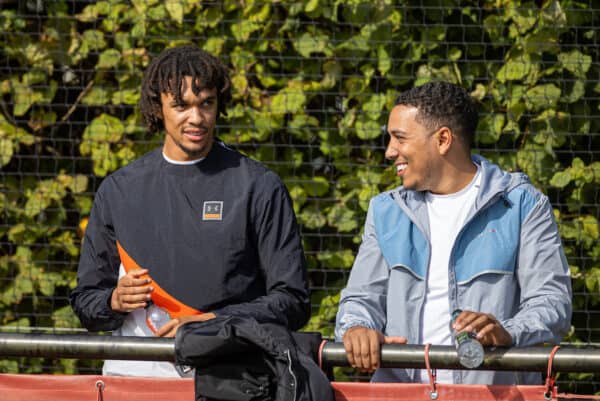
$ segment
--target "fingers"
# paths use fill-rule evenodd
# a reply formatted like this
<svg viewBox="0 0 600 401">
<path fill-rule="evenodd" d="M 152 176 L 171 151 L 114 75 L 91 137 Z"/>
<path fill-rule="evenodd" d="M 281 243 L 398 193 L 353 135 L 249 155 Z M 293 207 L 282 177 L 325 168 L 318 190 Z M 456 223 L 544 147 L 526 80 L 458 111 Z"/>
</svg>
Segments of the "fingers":
<svg viewBox="0 0 600 401">
<path fill-rule="evenodd" d="M 470 311 L 463 311 L 455 320 L 453 324 L 453 328 L 458 332 L 465 331 L 472 332 L 476 330 L 475 325 L 477 319 L 485 319 L 484 314 Z"/>
<path fill-rule="evenodd" d="M 405 337 L 395 336 L 388 336 L 384 337 L 384 344 L 405 344 L 407 343 L 407 339 Z"/>
<path fill-rule="evenodd" d="M 119 280 L 111 296 L 111 306 L 114 311 L 123 312 L 129 312 L 133 310 L 143 308 L 147 305 L 147 301 L 150 300 L 150 294 L 154 289 L 149 285 L 152 281 L 147 275 L 148 269 L 138 269 L 128 273 Z"/>
<path fill-rule="evenodd" d="M 199 321 L 205 321 L 210 320 L 216 317 L 215 313 L 209 312 L 198 315 L 183 316 L 173 319 L 164 325 L 156 332 L 155 336 L 166 337 L 175 337 L 177 331 L 182 325 L 190 322 Z"/>
<path fill-rule="evenodd" d="M 199 315 L 195 315 L 196 317 L 191 321 L 205 321 L 210 320 L 216 318 L 216 316 L 214 313 L 210 312 L 207 312 Z"/>
<path fill-rule="evenodd" d="M 163 326 L 159 328 L 155 335 L 159 337 L 171 337 L 169 338 L 175 337 L 176 331 L 180 324 L 180 320 L 176 318 L 171 320 L 163 325 Z"/>
<path fill-rule="evenodd" d="M 503 327 L 500 322 L 496 319 L 494 315 L 470 311 L 463 311 L 455 320 L 452 327 L 458 332 L 465 331 L 475 333 L 477 338 L 483 345 L 494 346 L 508 346 L 512 345 L 512 338 L 508 332 Z"/>
<path fill-rule="evenodd" d="M 380 364 L 380 353 L 381 345 L 384 341 L 384 337 L 382 333 L 378 331 L 359 326 L 355 326 L 347 330 L 343 338 L 344 347 L 350 365 L 362 371 L 369 372 L 378 368 Z"/>
</svg>

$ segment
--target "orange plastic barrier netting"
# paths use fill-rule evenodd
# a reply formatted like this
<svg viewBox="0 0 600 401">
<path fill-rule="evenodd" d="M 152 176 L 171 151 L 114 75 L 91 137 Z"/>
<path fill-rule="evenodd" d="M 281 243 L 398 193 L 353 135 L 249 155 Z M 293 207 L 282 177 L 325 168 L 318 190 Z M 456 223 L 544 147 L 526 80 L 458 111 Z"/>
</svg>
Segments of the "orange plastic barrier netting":
<svg viewBox="0 0 600 401">
<path fill-rule="evenodd" d="M 189 401 L 194 400 L 194 386 L 193 379 L 173 379 L 83 375 L 49 375 L 1 374 L 0 379 L 0 400 L 5 401 L 164 401 Z"/>
<path fill-rule="evenodd" d="M 456 385 L 436 384 L 437 397 L 434 401 L 528 401 L 533 400 L 544 401 L 545 386 L 520 386 L 496 385 L 492 386 L 478 385 Z M 336 394 L 336 401 L 432 401 L 431 394 L 431 388 L 429 384 L 388 384 L 380 383 L 376 384 L 362 383 L 332 383 Z M 551 399 L 556 400 L 556 390 L 554 390 Z"/>
<path fill-rule="evenodd" d="M 0 374 L 0 400 L 6 401 L 194 401 L 194 388 L 192 379 L 175 379 L 74 375 L 24 375 Z M 426 384 L 381 384 L 332 382 L 337 401 L 431 401 L 430 393 L 431 387 Z M 544 401 L 545 386 L 476 386 L 464 385 L 458 386 L 439 384 L 435 386 L 438 393 L 436 401 L 470 401 L 500 401 L 511 400 L 526 401 L 533 400 Z M 552 399 L 557 399 L 555 390 Z"/>
</svg>

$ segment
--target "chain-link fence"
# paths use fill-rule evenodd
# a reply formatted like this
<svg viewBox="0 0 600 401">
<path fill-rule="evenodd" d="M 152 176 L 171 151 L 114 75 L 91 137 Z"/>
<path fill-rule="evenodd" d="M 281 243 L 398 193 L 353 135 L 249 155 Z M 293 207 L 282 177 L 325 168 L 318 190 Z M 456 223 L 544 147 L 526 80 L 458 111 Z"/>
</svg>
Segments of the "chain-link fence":
<svg viewBox="0 0 600 401">
<path fill-rule="evenodd" d="M 344 286 L 358 245 L 369 197 L 399 184 L 384 159 L 382 129 L 398 92 L 431 80 L 448 80 L 468 88 L 481 105 L 481 119 L 475 143 L 476 151 L 512 171 L 523 171 L 551 198 L 572 271 L 574 290 L 573 330 L 566 341 L 592 344 L 599 341 L 600 251 L 598 220 L 600 216 L 599 53 L 600 5 L 592 1 L 373 1 L 244 1 L 199 2 L 190 0 L 26 1 L 0 0 L 0 331 L 74 331 L 79 326 L 68 305 L 68 292 L 73 288 L 80 244 L 95 190 L 106 175 L 160 144 L 162 137 L 150 137 L 141 125 L 137 106 L 141 74 L 151 58 L 167 46 L 191 42 L 220 57 L 231 69 L 235 95 L 227 117 L 219 122 L 218 135 L 224 142 L 265 163 L 282 177 L 293 197 L 310 269 L 313 315 L 307 328 L 331 335 L 340 289 Z M 79 371 L 84 363 L 21 359 L 0 362 L 0 371 Z"/>
</svg>

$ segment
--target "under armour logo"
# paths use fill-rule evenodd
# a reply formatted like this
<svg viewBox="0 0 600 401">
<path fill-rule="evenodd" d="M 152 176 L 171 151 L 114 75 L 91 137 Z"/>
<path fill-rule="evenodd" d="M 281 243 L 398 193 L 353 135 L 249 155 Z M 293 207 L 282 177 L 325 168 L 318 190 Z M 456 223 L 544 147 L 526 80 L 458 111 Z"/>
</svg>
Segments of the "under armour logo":
<svg viewBox="0 0 600 401">
<path fill-rule="evenodd" d="M 203 209 L 202 220 L 222 220 L 223 206 L 223 201 L 205 201 L 203 205 Z"/>
</svg>

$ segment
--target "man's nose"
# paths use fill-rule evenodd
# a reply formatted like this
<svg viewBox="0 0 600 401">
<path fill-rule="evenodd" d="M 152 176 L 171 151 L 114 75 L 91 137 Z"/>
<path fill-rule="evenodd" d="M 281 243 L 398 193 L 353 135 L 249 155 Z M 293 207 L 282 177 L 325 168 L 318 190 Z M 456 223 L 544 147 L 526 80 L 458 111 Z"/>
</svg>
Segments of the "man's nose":
<svg viewBox="0 0 600 401">
<path fill-rule="evenodd" d="M 190 113 L 188 117 L 189 122 L 192 124 L 200 124 L 203 122 L 204 118 L 200 108 L 198 107 L 191 107 L 190 109 Z"/>
<path fill-rule="evenodd" d="M 385 158 L 389 160 L 394 160 L 398 157 L 398 153 L 397 149 L 393 146 L 391 141 L 387 146 L 385 152 Z"/>
</svg>

